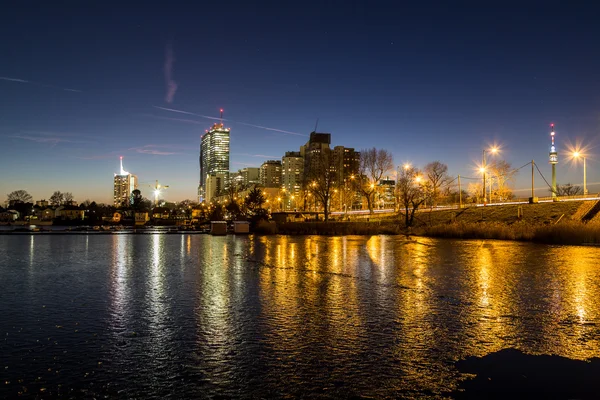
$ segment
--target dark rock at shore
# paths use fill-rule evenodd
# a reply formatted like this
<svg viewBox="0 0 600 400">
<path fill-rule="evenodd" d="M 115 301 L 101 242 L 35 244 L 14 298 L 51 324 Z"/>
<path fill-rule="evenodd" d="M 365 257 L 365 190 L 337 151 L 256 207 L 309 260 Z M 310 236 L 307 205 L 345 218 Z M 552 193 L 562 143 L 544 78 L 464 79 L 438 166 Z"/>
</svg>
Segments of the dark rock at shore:
<svg viewBox="0 0 600 400">
<path fill-rule="evenodd" d="M 463 373 L 477 374 L 476 378 L 464 380 L 460 385 L 460 389 L 449 394 L 456 399 L 600 399 L 600 358 L 594 358 L 589 361 L 580 361 L 552 355 L 528 355 L 518 350 L 512 349 L 505 349 L 482 357 L 471 357 L 457 362 L 456 367 Z"/>
</svg>

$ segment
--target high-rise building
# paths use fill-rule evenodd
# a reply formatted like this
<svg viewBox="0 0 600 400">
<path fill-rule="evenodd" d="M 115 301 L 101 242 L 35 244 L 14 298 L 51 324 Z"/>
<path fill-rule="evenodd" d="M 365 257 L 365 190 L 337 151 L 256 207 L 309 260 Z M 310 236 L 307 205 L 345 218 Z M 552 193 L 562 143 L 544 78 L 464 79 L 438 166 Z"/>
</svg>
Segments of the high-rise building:
<svg viewBox="0 0 600 400">
<path fill-rule="evenodd" d="M 322 170 L 322 163 L 328 161 L 329 161 L 330 146 L 331 140 L 331 134 L 327 133 L 323 133 L 311 132 L 310 134 L 309 141 L 304 145 L 300 147 L 300 153 L 304 160 L 304 173 L 303 179 L 309 179 L 312 174 L 316 171 Z"/>
<path fill-rule="evenodd" d="M 133 190 L 137 189 L 138 186 L 137 181 L 137 176 L 130 173 L 124 170 L 122 161 L 123 157 L 120 157 L 120 172 L 114 174 L 114 195 L 113 199 L 115 207 L 123 207 L 132 204 L 132 196 L 131 194 Z"/>
<path fill-rule="evenodd" d="M 297 196 L 302 189 L 304 166 L 304 160 L 300 153 L 301 152 L 286 152 L 282 160 L 282 186 L 288 194 Z"/>
<path fill-rule="evenodd" d="M 277 160 L 268 160 L 263 163 L 260 168 L 260 181 L 261 185 L 265 188 L 278 188 L 281 186 L 282 166 L 281 161 Z"/>
<path fill-rule="evenodd" d="M 208 202 L 212 199 L 207 196 L 206 184 L 208 177 L 213 176 L 221 175 L 221 179 L 227 180 L 229 172 L 230 133 L 230 128 L 225 128 L 222 122 L 214 124 L 201 138 L 199 163 L 200 165 L 200 177 L 198 193 L 200 202 L 204 201 Z"/>
<path fill-rule="evenodd" d="M 360 152 L 356 152 L 353 148 L 347 148 L 343 146 L 335 146 L 333 152 L 333 167 L 335 168 L 337 184 L 341 186 L 345 181 L 358 174 L 360 158 Z"/>
</svg>

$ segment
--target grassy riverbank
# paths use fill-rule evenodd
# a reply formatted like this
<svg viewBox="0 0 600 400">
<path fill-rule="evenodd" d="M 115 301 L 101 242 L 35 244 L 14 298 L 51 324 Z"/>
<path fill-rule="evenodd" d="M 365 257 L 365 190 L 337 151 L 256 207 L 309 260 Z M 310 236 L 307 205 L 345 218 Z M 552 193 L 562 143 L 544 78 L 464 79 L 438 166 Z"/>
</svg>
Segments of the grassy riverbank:
<svg viewBox="0 0 600 400">
<path fill-rule="evenodd" d="M 467 223 L 461 222 L 420 228 L 414 233 L 426 236 L 435 237 L 470 239 L 491 239 L 510 240 L 529 241 L 553 244 L 600 244 L 600 223 L 585 223 L 574 221 L 566 221 L 566 222 L 554 225 L 534 225 L 520 222 L 510 225 L 495 222 L 481 223 Z"/>
<path fill-rule="evenodd" d="M 363 235 L 386 234 L 410 234 L 436 237 L 470 239 L 491 239 L 529 241 L 558 244 L 600 244 L 600 222 L 596 222 L 597 217 L 586 223 L 581 220 L 596 202 L 573 201 L 536 204 L 508 205 L 432 211 L 424 210 L 418 213 L 413 227 L 407 229 L 404 225 L 402 216 L 371 221 L 323 222 L 291 222 L 258 226 L 259 233 L 273 234 L 304 235 Z"/>
</svg>

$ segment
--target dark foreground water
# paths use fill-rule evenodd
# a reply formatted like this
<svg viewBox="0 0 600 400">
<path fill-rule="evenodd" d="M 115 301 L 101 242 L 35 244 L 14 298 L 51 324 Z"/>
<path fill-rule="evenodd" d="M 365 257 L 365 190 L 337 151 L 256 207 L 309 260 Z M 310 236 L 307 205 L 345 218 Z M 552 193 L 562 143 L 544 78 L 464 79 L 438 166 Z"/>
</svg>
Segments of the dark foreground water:
<svg viewBox="0 0 600 400">
<path fill-rule="evenodd" d="M 156 235 L 0 236 L 0 397 L 18 397 L 174 398 L 369 397 L 443 398 L 450 395 L 467 376 L 454 363 L 469 356 L 483 356 L 505 348 L 519 349 L 530 355 L 553 354 L 580 360 L 600 357 L 600 248 L 553 246 L 494 241 L 461 241 L 418 238 L 414 241 L 392 236 L 308 237 L 213 237 L 205 235 Z"/>
</svg>

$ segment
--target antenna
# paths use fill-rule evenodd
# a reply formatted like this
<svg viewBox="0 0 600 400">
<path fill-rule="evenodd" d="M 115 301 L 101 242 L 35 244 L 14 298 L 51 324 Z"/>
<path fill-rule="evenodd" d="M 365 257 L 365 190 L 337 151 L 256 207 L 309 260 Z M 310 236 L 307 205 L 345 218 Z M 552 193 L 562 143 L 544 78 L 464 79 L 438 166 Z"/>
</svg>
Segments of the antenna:
<svg viewBox="0 0 600 400">
<path fill-rule="evenodd" d="M 220 118 L 221 126 L 223 126 L 223 111 L 224 111 L 221 107 L 220 112 Z"/>
<path fill-rule="evenodd" d="M 320 118 L 317 118 L 316 121 L 314 131 L 316 134 L 318 125 L 319 119 Z"/>
</svg>

